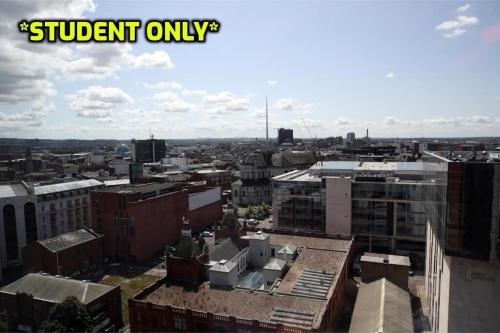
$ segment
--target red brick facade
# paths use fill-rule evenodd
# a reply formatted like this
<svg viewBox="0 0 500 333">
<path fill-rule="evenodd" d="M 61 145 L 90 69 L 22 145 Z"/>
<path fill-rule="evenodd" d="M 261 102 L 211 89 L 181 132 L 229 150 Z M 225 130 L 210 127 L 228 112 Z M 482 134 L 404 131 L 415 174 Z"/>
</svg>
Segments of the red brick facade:
<svg viewBox="0 0 500 333">
<path fill-rule="evenodd" d="M 210 204 L 189 212 L 189 218 L 191 226 L 193 232 L 197 232 L 201 231 L 211 225 L 222 220 L 223 216 L 222 202 L 220 200 Z"/>
<path fill-rule="evenodd" d="M 54 275 L 60 275 L 73 277 L 83 273 L 98 269 L 102 266 L 103 262 L 103 243 L 102 245 L 103 236 L 98 235 L 97 238 L 61 250 L 56 253 L 51 251 L 39 243 L 35 242 L 22 249 L 23 263 L 25 273 L 42 271 Z M 59 263 L 59 271 L 57 267 Z"/>
<path fill-rule="evenodd" d="M 156 253 L 162 250 L 167 244 L 172 245 L 176 243 L 180 236 L 180 229 L 183 217 L 187 217 L 189 212 L 188 203 L 188 190 L 181 190 L 143 200 L 141 200 L 141 193 L 133 192 L 117 192 L 97 191 L 92 193 L 92 206 L 94 229 L 105 235 L 104 246 L 104 254 L 112 259 L 129 260 L 135 262 L 142 262 L 150 258 Z"/>
</svg>

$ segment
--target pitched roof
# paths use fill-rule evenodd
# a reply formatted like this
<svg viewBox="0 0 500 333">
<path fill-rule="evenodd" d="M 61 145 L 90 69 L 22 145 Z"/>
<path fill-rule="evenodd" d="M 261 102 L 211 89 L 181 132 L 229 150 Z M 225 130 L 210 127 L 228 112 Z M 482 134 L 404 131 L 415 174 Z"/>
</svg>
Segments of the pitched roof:
<svg viewBox="0 0 500 333">
<path fill-rule="evenodd" d="M 285 266 L 286 265 L 286 261 L 281 259 L 271 259 L 263 268 L 263 269 L 268 270 L 277 270 L 281 271 Z"/>
<path fill-rule="evenodd" d="M 27 196 L 28 192 L 24 186 L 20 183 L 8 183 L 6 184 L 0 184 L 0 198 L 4 198 L 20 196 Z"/>
<path fill-rule="evenodd" d="M 239 247 L 235 244 L 231 238 L 226 238 L 218 244 L 209 246 L 209 257 L 211 261 L 230 260 L 234 258 L 240 251 Z"/>
<path fill-rule="evenodd" d="M 16 294 L 17 293 L 25 293 L 31 295 L 36 299 L 44 300 L 55 303 L 62 303 L 67 297 L 72 296 L 76 297 L 82 304 L 87 304 L 91 302 L 114 289 L 115 287 L 65 278 L 38 273 L 29 273 L 16 281 L 4 287 L 0 288 L 0 293 Z"/>
<path fill-rule="evenodd" d="M 362 283 L 359 289 L 351 321 L 349 332 L 378 332 L 413 332 L 413 323 L 410 298 L 409 292 L 383 278 L 367 284 Z"/>
<path fill-rule="evenodd" d="M 91 240 L 99 238 L 100 236 L 87 229 L 81 229 L 43 240 L 37 242 L 50 251 L 55 252 L 63 250 L 71 247 L 77 245 L 84 243 Z"/>
</svg>

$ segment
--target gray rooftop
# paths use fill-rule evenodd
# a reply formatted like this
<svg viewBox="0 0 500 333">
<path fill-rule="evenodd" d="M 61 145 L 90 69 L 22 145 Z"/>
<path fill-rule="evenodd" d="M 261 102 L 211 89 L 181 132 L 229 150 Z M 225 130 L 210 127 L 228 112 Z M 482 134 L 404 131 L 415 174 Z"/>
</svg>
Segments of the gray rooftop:
<svg viewBox="0 0 500 333">
<path fill-rule="evenodd" d="M 268 270 L 277 270 L 281 271 L 286 265 L 286 261 L 281 259 L 277 259 L 275 258 L 273 259 L 272 259 L 265 265 L 263 269 Z"/>
<path fill-rule="evenodd" d="M 115 288 L 110 286 L 59 277 L 38 273 L 29 273 L 16 281 L 4 287 L 0 288 L 0 293 L 16 294 L 17 293 L 25 293 L 31 295 L 36 299 L 44 300 L 55 303 L 60 303 L 70 296 L 75 296 L 82 304 L 87 304 L 107 293 Z"/>
<path fill-rule="evenodd" d="M 39 241 L 37 242 L 52 252 L 57 252 L 76 245 L 81 244 L 99 237 L 95 234 L 85 229 L 80 229 L 75 231 L 67 233 L 51 238 Z"/>
<path fill-rule="evenodd" d="M 20 196 L 24 196 L 28 195 L 28 192 L 24 186 L 20 183 L 3 183 L 5 184 L 0 184 L 0 198 L 6 198 Z"/>
<path fill-rule="evenodd" d="M 60 192 L 89 188 L 103 185 L 103 183 L 94 179 L 85 180 L 69 182 L 56 184 L 46 185 L 35 187 L 35 194 L 38 195 L 48 194 Z"/>
<path fill-rule="evenodd" d="M 358 292 L 354 309 L 352 316 L 349 332 L 381 333 L 382 332 L 414 332 L 410 296 L 408 292 L 387 280 L 383 278 L 367 284 L 362 283 Z"/>
<path fill-rule="evenodd" d="M 214 245 L 209 245 L 209 257 L 211 261 L 230 260 L 234 258 L 240 251 L 237 245 L 233 242 L 231 238 L 226 238 L 218 244 Z"/>
<path fill-rule="evenodd" d="M 404 266 L 410 267 L 410 262 L 409 257 L 405 256 L 393 255 L 388 254 L 374 253 L 367 252 L 362 255 L 359 261 L 363 262 L 367 262 L 387 264 L 395 265 Z"/>
</svg>

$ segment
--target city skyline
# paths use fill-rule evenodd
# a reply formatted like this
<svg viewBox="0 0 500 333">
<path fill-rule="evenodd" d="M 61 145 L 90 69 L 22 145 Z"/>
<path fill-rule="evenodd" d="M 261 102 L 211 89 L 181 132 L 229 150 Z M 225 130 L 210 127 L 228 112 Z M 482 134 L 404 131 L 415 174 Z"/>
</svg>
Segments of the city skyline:
<svg viewBox="0 0 500 333">
<path fill-rule="evenodd" d="M 296 137 L 315 137 L 340 136 L 352 130 L 362 138 L 367 127 L 372 137 L 463 137 L 496 136 L 500 118 L 500 68 L 497 64 L 500 53 L 500 4 L 493 2 L 396 3 L 294 2 L 286 6 L 281 2 L 237 2 L 213 1 L 208 3 L 147 1 L 145 6 L 132 1 L 121 7 L 110 1 L 75 0 L 67 2 L 0 2 L 0 40 L 4 46 L 0 52 L 0 137 L 58 139 L 120 139 L 148 137 L 150 130 L 158 137 L 176 139 L 198 138 L 265 137 L 265 97 L 269 99 L 269 132 L 273 138 L 278 127 L 293 128 Z M 220 33 L 209 35 L 206 43 L 196 45 L 147 43 L 141 34 L 137 44 L 29 44 L 18 30 L 17 21 L 34 18 L 139 18 L 145 21 L 152 18 L 215 18 L 221 23 Z"/>
</svg>

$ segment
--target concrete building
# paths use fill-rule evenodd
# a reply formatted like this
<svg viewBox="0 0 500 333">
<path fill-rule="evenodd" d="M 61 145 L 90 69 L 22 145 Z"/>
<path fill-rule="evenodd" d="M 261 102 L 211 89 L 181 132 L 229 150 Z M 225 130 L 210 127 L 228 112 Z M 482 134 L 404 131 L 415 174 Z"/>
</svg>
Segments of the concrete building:
<svg viewBox="0 0 500 333">
<path fill-rule="evenodd" d="M 161 159 L 165 157 L 166 149 L 165 140 L 159 139 L 154 139 L 152 136 L 151 139 L 143 140 L 139 140 L 131 139 L 131 155 L 133 163 L 153 163 L 161 161 Z"/>
<path fill-rule="evenodd" d="M 90 200 L 90 195 L 91 191 L 104 187 L 103 183 L 93 179 L 39 186 L 35 187 L 34 192 L 37 198 L 38 239 L 42 240 L 49 238 L 79 229 L 85 226 L 89 228 L 92 224 L 92 218 Z"/>
<path fill-rule="evenodd" d="M 50 309 L 55 305 L 62 302 L 69 296 L 76 297 L 86 308 L 93 321 L 93 331 L 115 331 L 122 327 L 121 303 L 119 286 L 114 287 L 61 277 L 52 276 L 45 273 L 31 273 L 0 289 L 0 310 L 6 312 L 8 331 L 22 331 L 29 332 L 38 330 L 43 322 L 47 319 Z"/>
<path fill-rule="evenodd" d="M 271 187 L 269 179 L 271 175 L 268 165 L 264 158 L 263 154 L 257 153 L 248 155 L 245 159 L 244 162 L 239 164 L 240 174 L 240 179 L 232 183 L 232 198 L 233 202 L 241 206 L 252 205 L 259 204 L 263 202 L 271 202 Z"/>
<path fill-rule="evenodd" d="M 278 144 L 287 143 L 292 143 L 294 142 L 293 135 L 293 129 L 278 128 Z"/>
<path fill-rule="evenodd" d="M 243 237 L 251 243 L 237 252 L 232 259 L 225 259 L 213 262 L 210 257 L 209 281 L 203 282 L 191 289 L 169 279 L 169 275 L 141 292 L 129 300 L 131 332 L 208 331 L 241 332 L 247 331 L 262 332 L 288 332 L 334 331 L 344 302 L 344 288 L 347 278 L 351 255 L 352 241 L 327 238 L 317 238 L 294 235 L 252 233 Z M 292 244 L 297 248 L 297 254 L 289 261 L 272 256 L 271 248 L 284 248 Z M 260 258 L 266 257 L 263 252 L 271 254 L 267 263 L 263 267 Z M 257 255 L 255 266 L 251 262 L 251 252 Z M 252 250 L 252 246 L 258 246 L 258 251 Z"/>
<path fill-rule="evenodd" d="M 23 264 L 25 272 L 38 272 L 42 271 L 54 275 L 60 275 L 74 277 L 101 268 L 103 261 L 103 235 L 97 234 L 90 229 L 81 229 L 51 238 L 34 242 L 23 249 Z"/>
<path fill-rule="evenodd" d="M 423 265 L 425 245 L 425 226 L 423 196 L 423 189 L 434 184 L 423 180 L 423 164 L 419 162 L 370 162 L 348 161 L 332 161 L 330 162 L 318 162 L 308 170 L 297 170 L 272 178 L 273 188 L 273 210 L 274 228 L 279 229 L 297 230 L 334 235 L 348 236 L 355 235 L 359 251 L 398 253 L 407 255 L 411 252 L 420 257 Z"/>
<path fill-rule="evenodd" d="M 37 224 L 36 197 L 33 193 L 33 191 L 29 186 L 22 182 L 13 182 L 9 183 L 4 183 L 0 184 L 0 256 L 1 268 L 14 265 L 18 265 L 22 263 L 21 249 L 30 243 L 34 242 L 38 239 Z"/>
<path fill-rule="evenodd" d="M 354 143 L 355 139 L 355 133 L 353 132 L 348 132 L 346 136 L 346 142 L 347 144 L 351 144 Z"/>
<path fill-rule="evenodd" d="M 497 313 L 500 303 L 500 163 L 467 162 L 456 158 L 450 159 L 448 153 L 444 154 L 425 152 L 423 158 L 426 163 L 426 177 L 436 185 L 426 192 L 426 223 L 427 229 L 426 254 L 426 273 L 425 288 L 427 297 L 426 302 L 432 332 L 463 331 L 500 331 L 500 318 Z"/>
</svg>

